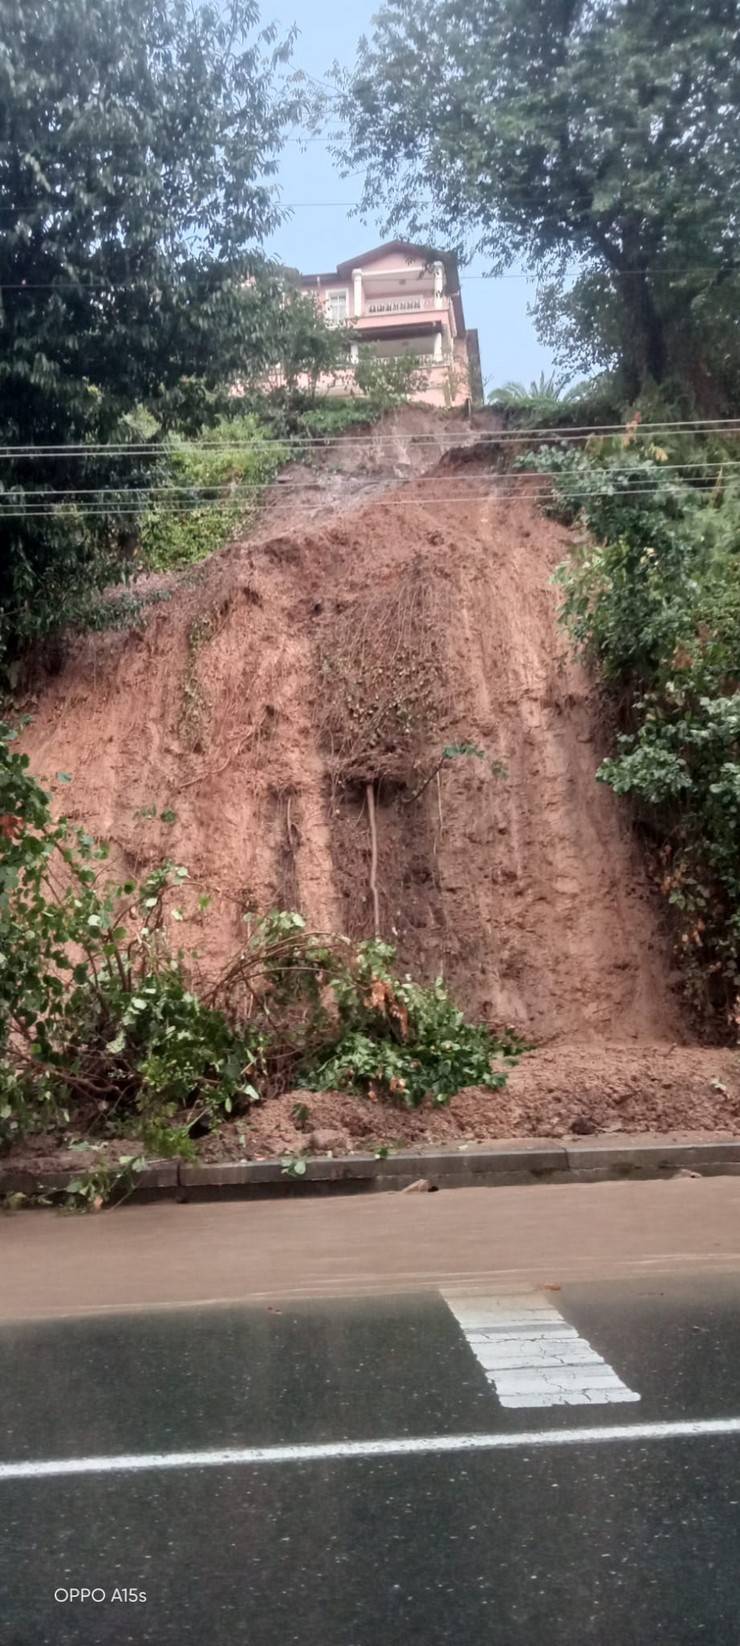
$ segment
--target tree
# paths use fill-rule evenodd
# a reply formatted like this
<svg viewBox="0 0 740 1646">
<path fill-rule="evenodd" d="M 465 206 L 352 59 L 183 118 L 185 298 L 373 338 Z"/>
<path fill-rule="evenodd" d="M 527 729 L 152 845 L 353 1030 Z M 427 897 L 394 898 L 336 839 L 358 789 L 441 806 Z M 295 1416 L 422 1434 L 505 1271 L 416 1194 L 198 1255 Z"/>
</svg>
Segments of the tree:
<svg viewBox="0 0 740 1646">
<path fill-rule="evenodd" d="M 321 376 L 334 376 L 348 367 L 351 339 L 350 330 L 326 323 L 315 295 L 288 283 L 275 322 L 274 338 L 273 383 L 278 389 L 284 388 L 289 395 L 294 395 L 302 384 L 313 399 Z"/>
<path fill-rule="evenodd" d="M 740 155 L 740 0 L 482 0 L 429 0 L 421 12 L 414 0 L 389 0 L 376 19 L 373 38 L 361 40 L 355 70 L 344 79 L 341 101 L 350 132 L 344 151 L 366 170 L 364 205 L 385 204 L 389 226 L 434 243 L 461 239 L 490 256 L 494 273 L 520 261 L 547 282 L 540 324 L 549 341 L 561 344 L 560 362 L 571 371 L 619 363 L 627 397 L 670 376 L 705 404 L 732 402 L 740 382 L 740 342 L 737 337 Z"/>
<path fill-rule="evenodd" d="M 284 69 L 292 43 L 259 26 L 254 0 L 233 0 L 222 10 L 185 0 L 0 0 L 0 446 L 64 447 L 59 454 L 0 460 L 2 551 L 0 555 L 0 659 L 75 611 L 91 587 L 119 570 L 130 531 L 119 511 L 132 484 L 152 476 L 152 457 L 94 453 L 93 446 L 137 440 L 137 408 L 153 413 L 157 431 L 192 430 L 219 412 L 228 378 L 257 376 L 273 358 L 281 291 L 279 278 L 260 255 L 259 245 L 281 216 L 270 183 L 284 126 L 298 116 L 299 103 Z M 92 448 L 81 457 L 68 452 L 72 444 Z"/>
</svg>

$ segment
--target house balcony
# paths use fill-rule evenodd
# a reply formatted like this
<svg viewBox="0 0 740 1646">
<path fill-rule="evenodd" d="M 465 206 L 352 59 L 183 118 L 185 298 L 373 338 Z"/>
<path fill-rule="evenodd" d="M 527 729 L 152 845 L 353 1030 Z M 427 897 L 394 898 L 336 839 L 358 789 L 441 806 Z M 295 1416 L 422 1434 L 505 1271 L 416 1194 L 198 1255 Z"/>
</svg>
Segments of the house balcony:
<svg viewBox="0 0 740 1646">
<path fill-rule="evenodd" d="M 373 332 L 379 335 L 386 335 L 400 325 L 405 329 L 420 330 L 448 322 L 448 309 L 446 303 L 439 303 L 433 298 L 387 299 L 366 301 L 361 314 L 354 316 L 351 321 L 352 328 L 360 332 Z"/>
<path fill-rule="evenodd" d="M 453 342 L 447 323 L 447 315 L 426 312 L 385 316 L 379 315 L 366 315 L 350 323 L 353 336 L 352 359 L 357 360 L 360 348 L 367 347 L 379 358 L 395 358 L 406 355 L 418 360 L 420 365 L 441 366 L 452 358 Z"/>
</svg>

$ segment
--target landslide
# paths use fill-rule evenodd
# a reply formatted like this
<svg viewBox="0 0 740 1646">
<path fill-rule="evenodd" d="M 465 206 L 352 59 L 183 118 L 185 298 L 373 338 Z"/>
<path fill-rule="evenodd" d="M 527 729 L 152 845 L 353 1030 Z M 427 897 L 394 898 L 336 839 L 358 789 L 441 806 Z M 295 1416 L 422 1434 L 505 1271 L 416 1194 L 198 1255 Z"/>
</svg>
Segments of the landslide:
<svg viewBox="0 0 740 1646">
<path fill-rule="evenodd" d="M 597 1093 L 620 1089 L 627 1056 L 633 1129 L 731 1125 L 740 1094 L 731 1053 L 696 1046 L 680 1006 L 666 932 L 624 804 L 594 778 L 606 746 L 597 691 L 559 625 L 552 571 L 568 552 L 569 537 L 525 496 L 505 497 L 483 454 L 441 455 L 455 422 L 411 409 L 380 428 L 367 446 L 351 440 L 331 456 L 286 472 L 257 529 L 187 575 L 155 581 L 160 598 L 137 627 L 76 639 L 58 676 L 40 685 L 24 740 L 34 772 L 54 788 L 60 768 L 72 778 L 59 797 L 69 815 L 109 843 L 115 868 L 138 875 L 167 856 L 188 866 L 191 879 L 178 936 L 202 976 L 213 976 L 239 943 L 244 917 L 274 906 L 300 908 L 310 925 L 365 937 L 373 934 L 372 824 L 376 833 L 378 927 L 397 946 L 402 967 L 430 980 L 441 972 L 468 1013 L 515 1026 L 537 1048 L 512 1078 L 515 1101 L 482 1094 L 466 1134 L 562 1131 L 571 1110 L 586 1126 L 610 1124 Z"/>
</svg>

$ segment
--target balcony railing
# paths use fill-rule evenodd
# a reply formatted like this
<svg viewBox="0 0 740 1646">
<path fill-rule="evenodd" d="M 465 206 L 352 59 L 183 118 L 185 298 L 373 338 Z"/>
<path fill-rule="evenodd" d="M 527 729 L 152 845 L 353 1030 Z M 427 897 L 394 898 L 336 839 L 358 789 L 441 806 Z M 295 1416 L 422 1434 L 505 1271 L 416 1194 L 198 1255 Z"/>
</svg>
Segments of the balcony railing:
<svg viewBox="0 0 740 1646">
<path fill-rule="evenodd" d="M 373 355 L 374 360 L 385 361 L 412 360 L 414 365 L 420 369 L 449 368 L 453 363 L 453 355 L 448 352 L 444 353 L 441 359 L 436 359 L 432 353 L 418 354 L 416 352 L 400 350 L 392 354 L 385 353 Z"/>
<path fill-rule="evenodd" d="M 419 295 L 395 298 L 366 298 L 363 307 L 363 314 L 367 316 L 412 313 L 435 308 L 439 306 L 433 296 Z"/>
</svg>

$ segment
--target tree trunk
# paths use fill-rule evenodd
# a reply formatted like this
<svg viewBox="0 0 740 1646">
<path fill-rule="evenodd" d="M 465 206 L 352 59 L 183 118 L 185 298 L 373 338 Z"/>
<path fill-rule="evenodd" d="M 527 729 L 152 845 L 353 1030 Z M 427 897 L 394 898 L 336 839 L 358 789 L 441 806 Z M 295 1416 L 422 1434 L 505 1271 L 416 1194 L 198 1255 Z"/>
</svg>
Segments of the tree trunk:
<svg viewBox="0 0 740 1646">
<path fill-rule="evenodd" d="M 627 393 L 634 399 L 649 380 L 659 385 L 665 378 L 667 366 L 667 351 L 663 320 L 656 306 L 645 269 L 622 270 L 619 280 L 622 295 L 623 313 L 623 356 Z"/>
</svg>

